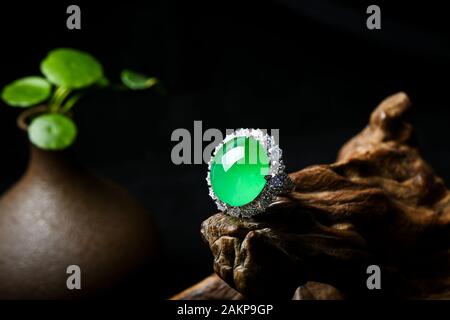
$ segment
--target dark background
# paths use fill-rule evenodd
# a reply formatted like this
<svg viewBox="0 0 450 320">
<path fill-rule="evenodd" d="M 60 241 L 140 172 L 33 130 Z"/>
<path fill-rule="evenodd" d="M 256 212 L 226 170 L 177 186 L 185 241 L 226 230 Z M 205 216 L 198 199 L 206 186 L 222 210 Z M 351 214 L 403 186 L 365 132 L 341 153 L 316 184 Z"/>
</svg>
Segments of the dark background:
<svg viewBox="0 0 450 320">
<path fill-rule="evenodd" d="M 107 2 L 80 1 L 2 2 L 0 6 L 0 28 L 2 36 L 0 51 L 0 88 L 15 78 L 39 73 L 39 62 L 51 48 L 63 46 L 74 47 L 90 52 L 102 62 L 109 78 L 117 82 L 121 68 L 131 68 L 161 78 L 168 92 L 165 96 L 154 92 L 100 93 L 83 99 L 75 108 L 75 117 L 79 127 L 79 137 L 73 151 L 81 162 L 95 171 L 116 180 L 137 196 L 153 214 L 163 236 L 165 254 L 164 273 L 158 277 L 166 278 L 163 296 L 171 295 L 212 273 L 212 257 L 206 245 L 202 243 L 199 232 L 200 223 L 217 210 L 208 195 L 205 179 L 206 165 L 172 165 L 170 155 L 172 147 L 171 134 L 176 128 L 186 128 L 193 132 L 193 120 L 203 120 L 203 128 L 280 128 L 280 140 L 288 170 L 293 171 L 312 164 L 332 162 L 340 146 L 366 124 L 371 110 L 386 96 L 401 90 L 409 94 L 416 107 L 413 119 L 424 156 L 446 181 L 450 181 L 450 170 L 448 81 L 450 49 L 447 11 L 434 1 L 392 4 L 377 2 L 382 12 L 382 30 L 370 31 L 365 27 L 367 2 L 273 0 L 269 1 L 214 1 L 150 0 Z M 18 110 L 2 105 L 0 109 L 0 192 L 6 190 L 23 172 L 27 161 L 28 147 L 26 137 L 14 126 Z M 82 12 L 82 31 L 66 30 L 66 9 L 69 4 L 79 4 Z"/>
</svg>

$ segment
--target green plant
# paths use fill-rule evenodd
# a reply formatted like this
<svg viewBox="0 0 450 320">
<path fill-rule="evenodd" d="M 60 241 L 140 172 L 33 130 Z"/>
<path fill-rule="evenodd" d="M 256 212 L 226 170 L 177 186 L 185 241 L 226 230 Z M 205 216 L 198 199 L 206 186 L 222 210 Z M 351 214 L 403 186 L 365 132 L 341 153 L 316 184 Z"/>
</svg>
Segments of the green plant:
<svg viewBox="0 0 450 320">
<path fill-rule="evenodd" d="M 77 126 L 71 118 L 71 109 L 89 88 L 102 88 L 111 87 L 109 80 L 104 76 L 103 67 L 94 57 L 87 53 L 79 50 L 68 48 L 58 48 L 49 52 L 40 65 L 40 70 L 44 76 L 30 76 L 18 79 L 5 86 L 2 91 L 1 97 L 4 102 L 12 107 L 25 108 L 34 108 L 35 112 L 29 112 L 33 116 L 29 118 L 28 134 L 30 141 L 39 148 L 46 150 L 63 150 L 73 143 L 77 135 Z M 152 77 L 148 77 L 130 70 L 125 70 L 121 72 L 122 88 L 127 88 L 133 90 L 147 89 L 156 85 L 158 80 Z"/>
</svg>

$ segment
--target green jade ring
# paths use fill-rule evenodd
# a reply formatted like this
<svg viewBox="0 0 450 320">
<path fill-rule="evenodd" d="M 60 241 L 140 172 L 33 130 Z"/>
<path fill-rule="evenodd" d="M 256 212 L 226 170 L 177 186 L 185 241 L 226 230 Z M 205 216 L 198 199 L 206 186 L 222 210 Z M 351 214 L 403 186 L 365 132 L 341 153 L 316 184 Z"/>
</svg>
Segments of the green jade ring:
<svg viewBox="0 0 450 320">
<path fill-rule="evenodd" d="M 271 203 L 275 201 L 278 195 L 291 192 L 294 188 L 294 184 L 285 172 L 285 168 L 281 158 L 282 153 L 274 138 L 258 129 L 239 129 L 225 137 L 222 143 L 216 147 L 208 165 L 208 174 L 206 179 L 208 183 L 210 196 L 216 203 L 219 210 L 233 216 L 248 218 L 263 213 Z"/>
</svg>

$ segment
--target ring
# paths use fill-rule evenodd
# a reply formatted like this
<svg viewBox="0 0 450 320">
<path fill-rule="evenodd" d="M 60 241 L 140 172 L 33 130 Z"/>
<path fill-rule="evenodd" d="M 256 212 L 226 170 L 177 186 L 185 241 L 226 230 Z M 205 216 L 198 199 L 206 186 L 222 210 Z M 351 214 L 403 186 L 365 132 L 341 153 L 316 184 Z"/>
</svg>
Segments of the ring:
<svg viewBox="0 0 450 320">
<path fill-rule="evenodd" d="M 258 129 L 239 129 L 226 136 L 222 143 L 216 147 L 208 164 L 208 173 L 206 179 L 208 183 L 210 196 L 216 203 L 219 210 L 233 216 L 248 218 L 263 213 L 279 194 L 290 193 L 294 187 L 293 182 L 285 172 L 285 167 L 282 160 L 282 152 L 273 137 Z"/>
</svg>

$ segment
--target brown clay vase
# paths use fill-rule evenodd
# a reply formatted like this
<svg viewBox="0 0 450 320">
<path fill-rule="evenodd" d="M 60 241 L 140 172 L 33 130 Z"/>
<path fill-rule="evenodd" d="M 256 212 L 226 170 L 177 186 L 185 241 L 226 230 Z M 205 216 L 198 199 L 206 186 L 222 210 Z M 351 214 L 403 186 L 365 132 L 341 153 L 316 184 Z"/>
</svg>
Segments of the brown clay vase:
<svg viewBox="0 0 450 320">
<path fill-rule="evenodd" d="M 69 160 L 64 153 L 42 151 L 32 146 L 29 165 L 25 174 L 13 187 L 0 198 L 0 299 L 66 299 L 92 297 L 131 297 L 155 284 L 154 278 L 157 271 L 159 246 L 155 228 L 148 213 L 123 189 L 108 180 L 96 176 Z M 81 289 L 68 290 L 66 282 L 70 274 L 66 273 L 69 265 L 78 265 L 81 271 Z M 158 288 L 153 288 L 149 291 L 156 292 Z"/>
</svg>

